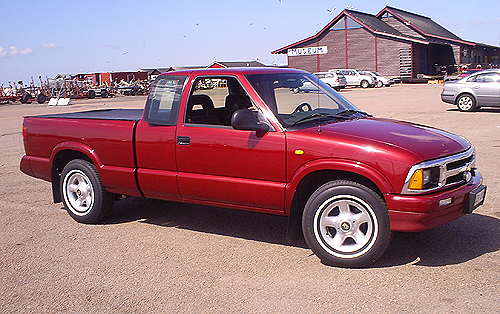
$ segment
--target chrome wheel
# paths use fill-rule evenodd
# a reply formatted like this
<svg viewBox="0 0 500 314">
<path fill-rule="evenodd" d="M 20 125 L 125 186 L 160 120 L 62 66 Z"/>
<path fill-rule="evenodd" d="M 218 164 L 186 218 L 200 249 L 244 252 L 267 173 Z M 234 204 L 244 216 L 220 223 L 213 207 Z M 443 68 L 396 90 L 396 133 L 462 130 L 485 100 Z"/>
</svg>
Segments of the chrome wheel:
<svg viewBox="0 0 500 314">
<path fill-rule="evenodd" d="M 475 108 L 476 104 L 475 103 L 475 99 L 470 95 L 469 94 L 465 94 L 465 95 L 460 96 L 457 101 L 457 107 L 458 107 L 460 111 L 471 111 Z"/>
<path fill-rule="evenodd" d="M 340 195 L 331 198 L 322 203 L 314 220 L 314 229 L 315 235 L 325 250 L 336 256 L 346 258 L 352 258 L 360 256 L 369 250 L 373 245 L 378 235 L 377 218 L 368 204 L 359 198 L 349 195 Z"/>
<path fill-rule="evenodd" d="M 364 185 L 354 181 L 346 180 L 335 180 L 326 183 L 319 187 L 310 197 L 305 206 L 302 221 L 302 228 L 305 240 L 314 253 L 326 264 L 335 266 L 352 267 L 358 267 L 367 265 L 373 262 L 383 254 L 389 245 L 392 235 L 390 228 L 390 220 L 386 205 L 382 197 L 371 189 Z"/>
<path fill-rule="evenodd" d="M 60 190 L 62 194 L 62 199 L 69 215 L 77 221 L 84 223 L 95 223 L 101 221 L 107 217 L 112 211 L 114 203 L 114 194 L 107 192 L 102 183 L 98 172 L 96 168 L 92 163 L 85 160 L 76 159 L 69 162 L 64 168 L 61 174 Z"/>
<path fill-rule="evenodd" d="M 91 182 L 87 175 L 83 172 L 79 170 L 71 170 L 64 179 L 63 186 L 63 195 L 68 205 L 68 209 L 73 213 L 78 216 L 84 216 L 90 212 L 94 203 L 94 190 Z"/>
</svg>

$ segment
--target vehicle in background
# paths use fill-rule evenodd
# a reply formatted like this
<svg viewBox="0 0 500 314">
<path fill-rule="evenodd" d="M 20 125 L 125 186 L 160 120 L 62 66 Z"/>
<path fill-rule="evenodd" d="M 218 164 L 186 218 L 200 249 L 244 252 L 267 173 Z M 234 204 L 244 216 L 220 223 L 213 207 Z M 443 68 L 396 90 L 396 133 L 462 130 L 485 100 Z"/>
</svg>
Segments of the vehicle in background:
<svg viewBox="0 0 500 314">
<path fill-rule="evenodd" d="M 470 75 L 454 81 L 449 81 L 445 82 L 441 96 L 442 101 L 448 103 L 457 105 L 458 109 L 461 111 L 472 111 L 481 107 L 500 107 L 500 69 L 495 70 L 484 70 Z"/>
<path fill-rule="evenodd" d="M 329 71 L 331 72 L 320 72 L 314 73 L 314 75 L 331 87 L 336 90 L 339 91 L 347 86 L 347 80 L 344 75 L 334 72 Z"/>
<path fill-rule="evenodd" d="M 289 89 L 295 93 L 299 93 L 302 92 L 306 93 L 313 92 L 318 92 L 319 90 L 317 86 L 316 86 L 312 83 L 308 81 L 303 81 L 301 85 L 301 86 L 291 88 Z"/>
<path fill-rule="evenodd" d="M 336 69 L 334 70 L 329 70 L 329 72 L 333 72 L 338 74 L 340 73 L 346 78 L 348 87 L 349 86 L 360 86 L 363 88 L 373 87 L 375 86 L 377 81 L 373 76 L 366 74 L 361 74 L 359 70 L 351 69 Z"/>
<path fill-rule="evenodd" d="M 384 86 L 389 87 L 395 83 L 394 79 L 387 77 L 386 77 L 382 75 L 377 72 L 373 71 L 364 71 L 362 72 L 368 73 L 375 77 L 377 81 L 376 86 L 379 87 L 380 87 Z"/>
<path fill-rule="evenodd" d="M 458 75 L 457 79 L 461 79 L 462 78 L 470 75 L 474 73 L 478 73 L 476 72 L 484 70 L 480 68 L 478 69 L 469 69 L 462 71 L 462 73 Z"/>
</svg>

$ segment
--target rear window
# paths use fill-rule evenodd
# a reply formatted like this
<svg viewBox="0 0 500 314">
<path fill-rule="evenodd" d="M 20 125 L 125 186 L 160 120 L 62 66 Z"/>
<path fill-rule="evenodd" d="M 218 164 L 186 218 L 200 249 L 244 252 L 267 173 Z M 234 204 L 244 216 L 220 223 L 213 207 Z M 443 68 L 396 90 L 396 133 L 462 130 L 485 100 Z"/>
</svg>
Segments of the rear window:
<svg viewBox="0 0 500 314">
<path fill-rule="evenodd" d="M 177 118 L 183 89 L 187 76 L 164 75 L 158 77 L 154 84 L 147 100 L 145 112 L 145 121 L 151 124 L 162 125 L 176 125 Z"/>
</svg>

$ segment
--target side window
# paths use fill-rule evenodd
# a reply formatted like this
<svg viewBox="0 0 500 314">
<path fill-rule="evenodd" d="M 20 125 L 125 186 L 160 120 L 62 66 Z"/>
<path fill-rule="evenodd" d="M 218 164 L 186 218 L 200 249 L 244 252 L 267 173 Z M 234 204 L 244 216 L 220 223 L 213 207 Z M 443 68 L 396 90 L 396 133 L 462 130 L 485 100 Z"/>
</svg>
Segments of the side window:
<svg viewBox="0 0 500 314">
<path fill-rule="evenodd" d="M 185 81 L 188 76 L 161 75 L 163 76 L 158 77 L 153 86 L 146 104 L 145 117 L 147 123 L 159 125 L 176 125 L 180 102 Z"/>
<path fill-rule="evenodd" d="M 198 124 L 227 126 L 231 126 L 231 116 L 236 110 L 248 108 L 249 109 L 255 109 L 255 108 L 250 98 L 246 93 L 235 77 L 202 77 L 195 80 L 186 108 L 185 118 L 184 122 L 190 124 Z"/>
</svg>

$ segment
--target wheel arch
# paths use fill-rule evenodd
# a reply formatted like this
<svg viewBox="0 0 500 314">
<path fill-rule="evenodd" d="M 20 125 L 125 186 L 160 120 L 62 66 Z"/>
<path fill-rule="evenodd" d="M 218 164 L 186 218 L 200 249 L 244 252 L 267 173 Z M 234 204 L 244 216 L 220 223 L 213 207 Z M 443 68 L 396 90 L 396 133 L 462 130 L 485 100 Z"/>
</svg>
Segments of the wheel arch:
<svg viewBox="0 0 500 314">
<path fill-rule="evenodd" d="M 473 98 L 477 105 L 477 99 L 473 92 L 470 90 L 464 90 L 462 91 L 456 95 L 454 102 L 455 106 L 456 105 L 458 104 L 458 100 L 464 95 L 468 94 L 469 95 Z"/>
<path fill-rule="evenodd" d="M 53 197 L 54 203 L 62 202 L 60 187 L 61 174 L 65 166 L 71 161 L 77 159 L 85 160 L 93 164 L 99 170 L 101 163 L 99 159 L 95 154 L 95 151 L 88 147 L 79 143 L 70 143 L 66 142 L 56 146 L 51 157 L 51 178 Z"/>
<path fill-rule="evenodd" d="M 389 183 L 383 178 L 374 179 L 374 177 L 365 173 L 362 174 L 351 170 L 322 169 L 310 172 L 301 177 L 299 181 L 293 189 L 293 195 L 290 200 L 289 206 L 286 206 L 285 210 L 288 217 L 287 234 L 286 236 L 288 240 L 296 239 L 302 237 L 302 216 L 306 202 L 316 189 L 327 182 L 335 180 L 348 180 L 362 184 L 369 188 L 379 195 L 385 201 L 384 194 L 392 190 Z"/>
</svg>

